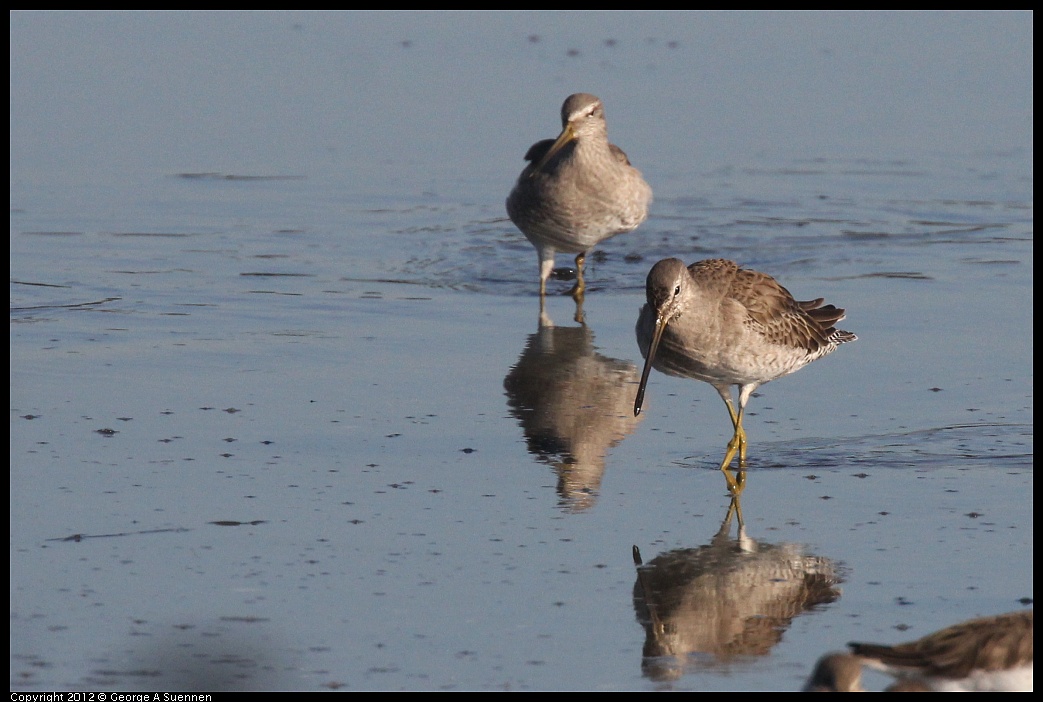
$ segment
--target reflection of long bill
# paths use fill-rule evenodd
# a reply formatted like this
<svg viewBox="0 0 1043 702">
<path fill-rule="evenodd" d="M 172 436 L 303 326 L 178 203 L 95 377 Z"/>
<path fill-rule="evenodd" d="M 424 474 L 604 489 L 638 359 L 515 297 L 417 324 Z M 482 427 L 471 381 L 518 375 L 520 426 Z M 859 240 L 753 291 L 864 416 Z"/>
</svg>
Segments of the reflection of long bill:
<svg viewBox="0 0 1043 702">
<path fill-rule="evenodd" d="M 648 349 L 645 361 L 634 406 L 634 412 L 635 416 L 639 415 L 642 409 L 644 394 L 649 374 L 651 370 L 655 354 L 663 333 L 667 325 L 667 321 L 665 317 L 657 314 L 653 334 Z"/>
<path fill-rule="evenodd" d="M 571 124 L 566 124 L 561 133 L 552 146 L 548 149 L 546 153 L 532 169 L 530 172 L 530 177 L 534 176 L 550 159 L 568 143 L 576 138 Z"/>
</svg>

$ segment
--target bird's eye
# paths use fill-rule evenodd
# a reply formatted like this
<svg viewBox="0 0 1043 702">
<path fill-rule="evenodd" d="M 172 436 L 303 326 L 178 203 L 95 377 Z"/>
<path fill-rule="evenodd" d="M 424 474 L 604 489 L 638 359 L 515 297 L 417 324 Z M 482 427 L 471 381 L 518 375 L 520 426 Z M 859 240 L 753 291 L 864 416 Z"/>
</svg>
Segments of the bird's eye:
<svg viewBox="0 0 1043 702">
<path fill-rule="evenodd" d="M 678 285 L 675 287 L 674 294 L 675 297 L 679 295 L 681 291 L 681 289 L 679 285 Z"/>
</svg>

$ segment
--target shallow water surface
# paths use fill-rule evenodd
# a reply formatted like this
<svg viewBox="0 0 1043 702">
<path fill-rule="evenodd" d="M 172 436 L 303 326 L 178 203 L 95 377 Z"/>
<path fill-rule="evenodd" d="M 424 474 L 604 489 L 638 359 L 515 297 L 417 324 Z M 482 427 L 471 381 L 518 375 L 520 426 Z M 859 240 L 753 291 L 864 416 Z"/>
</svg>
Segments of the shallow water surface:
<svg viewBox="0 0 1043 702">
<path fill-rule="evenodd" d="M 908 641 L 966 618 L 1024 608 L 1032 599 L 1032 141 L 1030 14 L 419 14 L 377 13 L 125 14 L 15 13 L 12 18 L 11 288 L 11 689 L 28 690 L 798 690 L 818 656 L 851 640 Z M 741 502 L 730 499 L 718 467 L 731 431 L 726 410 L 709 384 L 652 373 L 641 417 L 631 412 L 641 360 L 634 331 L 650 265 L 666 257 L 726 257 L 776 276 L 799 300 L 820 297 L 845 309 L 858 341 L 758 391 L 749 404 L 750 469 Z M 588 294 L 580 311 L 556 279 L 541 317 L 535 251 L 506 218 L 502 203 L 530 142 L 555 134 L 561 99 L 581 89 L 605 98 L 610 131 L 654 187 L 652 216 L 636 232 L 604 242 L 588 259 Z M 923 40 L 948 59 L 927 61 L 914 40 Z"/>
</svg>

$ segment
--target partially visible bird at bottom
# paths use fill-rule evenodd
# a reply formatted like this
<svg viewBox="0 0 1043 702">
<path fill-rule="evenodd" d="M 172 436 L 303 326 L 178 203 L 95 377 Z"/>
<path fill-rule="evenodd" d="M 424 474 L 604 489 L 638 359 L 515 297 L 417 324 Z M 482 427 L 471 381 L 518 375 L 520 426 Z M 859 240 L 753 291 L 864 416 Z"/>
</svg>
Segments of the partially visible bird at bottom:
<svg viewBox="0 0 1043 702">
<path fill-rule="evenodd" d="M 1033 688 L 1033 609 L 969 620 L 938 631 L 911 642 L 893 645 L 855 642 L 849 643 L 850 653 L 830 653 L 819 659 L 803 691 L 862 691 L 861 674 L 863 665 L 882 671 L 896 679 L 885 691 L 998 692 L 1031 692 Z"/>
</svg>

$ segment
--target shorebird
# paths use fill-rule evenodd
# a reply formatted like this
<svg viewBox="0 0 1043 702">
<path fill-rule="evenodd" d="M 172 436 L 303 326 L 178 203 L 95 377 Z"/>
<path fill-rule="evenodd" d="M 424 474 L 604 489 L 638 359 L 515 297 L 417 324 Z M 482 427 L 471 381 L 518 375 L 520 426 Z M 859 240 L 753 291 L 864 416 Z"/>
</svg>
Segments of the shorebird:
<svg viewBox="0 0 1043 702">
<path fill-rule="evenodd" d="M 847 646 L 868 666 L 885 672 L 897 679 L 895 685 L 904 690 L 915 689 L 952 692 L 969 691 L 1033 691 L 1033 610 L 1028 610 L 969 620 L 941 630 L 911 642 L 894 645 L 851 642 Z"/>
<path fill-rule="evenodd" d="M 522 171 L 506 202 L 506 208 L 510 218 L 537 250 L 540 269 L 540 296 L 546 295 L 546 283 L 552 271 L 556 251 L 576 254 L 577 282 L 571 293 L 577 301 L 582 299 L 585 288 L 583 269 L 586 254 L 598 243 L 618 234 L 632 231 L 646 220 L 652 197 L 651 188 L 620 148 L 609 142 L 603 104 L 596 96 L 584 92 L 568 96 L 561 108 L 562 131 L 556 140 L 542 140 L 531 146 L 524 158 L 530 162 Z"/>
<path fill-rule="evenodd" d="M 863 663 L 861 659 L 848 653 L 840 652 L 834 652 L 821 657 L 801 692 L 865 692 L 861 680 L 862 667 Z"/>
<path fill-rule="evenodd" d="M 697 379 L 713 385 L 728 408 L 734 431 L 721 466 L 733 493 L 742 489 L 743 474 L 736 483 L 727 469 L 738 453 L 740 472 L 745 468 L 748 441 L 741 421 L 751 394 L 762 384 L 792 373 L 858 337 L 832 326 L 844 318 L 844 310 L 831 305 L 823 305 L 823 299 L 798 301 L 772 277 L 723 259 L 702 260 L 687 267 L 677 258 L 660 260 L 651 268 L 646 281 L 646 301 L 636 326 L 637 340 L 645 361 L 634 407 L 635 416 L 641 412 L 647 380 L 652 367 L 671 375 Z M 733 403 L 731 386 L 738 386 L 738 411 Z"/>
</svg>

